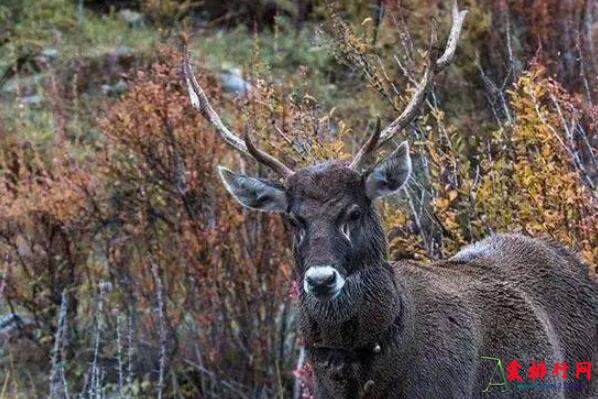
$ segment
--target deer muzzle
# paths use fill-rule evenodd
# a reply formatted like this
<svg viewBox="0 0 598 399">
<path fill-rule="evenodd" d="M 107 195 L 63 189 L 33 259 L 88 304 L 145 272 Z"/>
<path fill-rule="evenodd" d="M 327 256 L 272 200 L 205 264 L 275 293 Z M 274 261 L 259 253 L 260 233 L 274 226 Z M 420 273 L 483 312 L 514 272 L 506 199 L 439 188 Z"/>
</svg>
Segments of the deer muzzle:
<svg viewBox="0 0 598 399">
<path fill-rule="evenodd" d="M 308 295 L 312 295 L 318 299 L 323 300 L 329 300 L 339 295 L 345 283 L 345 280 L 341 274 L 333 267 L 329 265 L 310 266 L 305 273 L 303 288 Z"/>
</svg>

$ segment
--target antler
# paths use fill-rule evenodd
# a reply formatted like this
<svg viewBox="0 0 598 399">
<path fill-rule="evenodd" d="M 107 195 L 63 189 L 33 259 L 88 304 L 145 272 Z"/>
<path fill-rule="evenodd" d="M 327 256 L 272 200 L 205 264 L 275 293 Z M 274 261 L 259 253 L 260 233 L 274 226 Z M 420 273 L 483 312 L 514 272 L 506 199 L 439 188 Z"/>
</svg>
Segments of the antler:
<svg viewBox="0 0 598 399">
<path fill-rule="evenodd" d="M 396 133 L 405 128 L 415 118 L 420 107 L 436 75 L 452 62 L 461 31 L 464 19 L 468 10 L 459 11 L 457 3 L 457 0 L 453 0 L 452 7 L 452 25 L 446 47 L 442 56 L 438 57 L 439 53 L 437 46 L 437 35 L 435 23 L 432 27 L 427 64 L 423 76 L 417 86 L 408 104 L 401 114 L 391 123 L 381 131 L 374 131 L 370 137 L 357 153 L 350 166 L 355 170 L 359 170 L 364 162 L 373 155 L 375 151 L 392 139 Z"/>
<path fill-rule="evenodd" d="M 253 157 L 256 161 L 269 167 L 281 176 L 285 178 L 292 174 L 293 171 L 273 156 L 257 148 L 252 142 L 248 132 L 245 133 L 243 140 L 236 134 L 226 127 L 219 116 L 212 107 L 205 93 L 198 83 L 193 73 L 187 48 L 184 46 L 183 52 L 184 52 L 182 69 L 192 106 L 201 113 L 204 118 L 209 121 L 216 131 L 227 144 L 236 150 L 246 155 Z"/>
</svg>

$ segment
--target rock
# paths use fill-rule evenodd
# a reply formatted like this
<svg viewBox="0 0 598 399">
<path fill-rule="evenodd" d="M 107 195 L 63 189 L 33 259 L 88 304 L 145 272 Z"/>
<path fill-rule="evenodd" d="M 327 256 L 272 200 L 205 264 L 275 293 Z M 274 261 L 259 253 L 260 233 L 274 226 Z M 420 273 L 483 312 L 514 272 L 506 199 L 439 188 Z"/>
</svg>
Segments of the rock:
<svg viewBox="0 0 598 399">
<path fill-rule="evenodd" d="M 233 68 L 223 72 L 219 74 L 223 89 L 226 92 L 235 94 L 241 96 L 247 96 L 252 89 L 251 84 L 244 79 L 241 75 L 241 70 L 237 68 Z"/>
<path fill-rule="evenodd" d="M 220 74 L 220 79 L 223 86 L 224 91 L 235 94 L 240 95 L 247 95 L 252 89 L 251 84 L 243 78 L 239 69 L 231 69 Z"/>
<path fill-rule="evenodd" d="M 53 61 L 57 59 L 59 55 L 59 51 L 57 49 L 53 48 L 45 48 L 40 53 L 43 58 L 46 62 L 49 62 Z"/>
<path fill-rule="evenodd" d="M 128 85 L 125 81 L 121 79 L 114 85 L 114 91 L 119 94 L 121 94 L 127 91 L 128 89 Z"/>
<path fill-rule="evenodd" d="M 134 51 L 132 48 L 124 46 L 119 46 L 121 47 L 116 48 L 112 53 L 113 56 L 119 59 L 124 58 L 133 57 L 134 55 Z"/>
<path fill-rule="evenodd" d="M 104 95 L 112 95 L 116 96 L 120 95 L 124 93 L 128 90 L 128 86 L 126 82 L 125 81 L 121 79 L 116 84 L 112 85 L 104 84 L 101 86 L 101 90 Z"/>
<path fill-rule="evenodd" d="M 120 18 L 126 22 L 132 28 L 138 28 L 144 26 L 144 17 L 141 13 L 128 9 L 122 9 L 118 14 Z"/>
<path fill-rule="evenodd" d="M 30 96 L 20 97 L 19 100 L 20 104 L 26 106 L 34 108 L 38 108 L 42 105 L 44 100 L 42 96 L 40 95 L 32 95 Z"/>
<path fill-rule="evenodd" d="M 14 77 L 8 81 L 1 89 L 3 94 L 16 95 L 32 95 L 38 91 L 37 88 L 42 85 L 45 84 L 47 76 L 44 74 L 37 74 L 29 76 L 21 77 Z"/>
<path fill-rule="evenodd" d="M 102 84 L 101 86 L 101 90 L 102 94 L 106 95 L 110 95 L 112 91 L 113 90 L 111 85 L 106 84 Z"/>
<path fill-rule="evenodd" d="M 113 50 L 107 54 L 106 60 L 108 64 L 107 66 L 111 71 L 116 68 L 123 67 L 127 69 L 132 66 L 136 56 L 134 50 L 128 47 L 122 46 Z"/>
</svg>

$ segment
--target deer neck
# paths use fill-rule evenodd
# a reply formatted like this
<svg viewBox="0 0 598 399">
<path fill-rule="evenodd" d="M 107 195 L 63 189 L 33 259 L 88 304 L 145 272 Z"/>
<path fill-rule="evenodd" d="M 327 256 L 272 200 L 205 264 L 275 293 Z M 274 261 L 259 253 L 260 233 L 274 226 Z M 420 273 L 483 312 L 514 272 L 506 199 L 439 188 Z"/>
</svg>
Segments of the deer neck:
<svg viewBox="0 0 598 399">
<path fill-rule="evenodd" d="M 387 341 L 403 331 L 409 319 L 407 312 L 407 304 L 408 296 L 401 281 L 397 281 L 397 276 L 392 267 L 385 262 L 377 266 L 364 269 L 357 275 L 348 279 L 342 293 L 335 299 L 323 302 L 307 295 L 302 295 L 301 299 L 299 325 L 307 347 L 351 351 L 374 347 L 382 341 Z"/>
</svg>

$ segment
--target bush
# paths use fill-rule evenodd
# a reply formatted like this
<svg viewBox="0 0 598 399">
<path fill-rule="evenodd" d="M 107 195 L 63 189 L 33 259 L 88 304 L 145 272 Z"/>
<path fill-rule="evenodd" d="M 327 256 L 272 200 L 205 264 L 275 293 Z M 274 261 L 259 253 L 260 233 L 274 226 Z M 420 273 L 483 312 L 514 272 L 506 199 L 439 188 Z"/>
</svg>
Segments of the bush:
<svg viewBox="0 0 598 399">
<path fill-rule="evenodd" d="M 6 297 L 18 309 L 29 309 L 40 329 L 39 341 L 48 352 L 61 339 L 65 349 L 48 374 L 66 373 L 71 390 L 93 393 L 102 387 L 123 393 L 175 390 L 186 396 L 235 397 L 235 391 L 247 392 L 258 386 L 265 392 L 284 392 L 290 385 L 291 375 L 281 370 L 290 370 L 295 348 L 287 293 L 290 270 L 285 231 L 280 221 L 263 214 L 246 214 L 227 197 L 215 174 L 216 165 L 230 154 L 199 115 L 189 107 L 186 93 L 181 86 L 176 56 L 165 53 L 162 60 L 133 78 L 131 91 L 109 108 L 100 128 L 107 138 L 86 171 L 64 151 L 56 147 L 44 166 L 35 150 L 23 151 L 18 143 L 4 146 L 9 161 L 3 166 L 1 216 L 2 256 L 9 260 L 10 275 L 6 282 Z M 59 310 L 64 305 L 66 333 L 60 333 Z M 66 389 L 60 380 L 50 379 L 56 393 Z M 220 96 L 216 85 L 211 84 L 213 97 Z M 91 348 L 86 352 L 73 356 L 83 348 Z M 113 366 L 130 363 L 130 368 Z M 80 356 L 89 361 L 89 368 Z"/>
<path fill-rule="evenodd" d="M 510 93 L 510 103 L 514 112 L 514 123 L 496 131 L 486 140 L 480 142 L 471 161 L 463 154 L 458 142 L 451 142 L 440 154 L 437 148 L 441 139 L 434 130 L 425 146 L 424 157 L 431 166 L 434 220 L 439 224 L 443 242 L 440 254 L 426 254 L 444 257 L 453 253 L 465 243 L 475 241 L 492 233 L 514 231 L 559 241 L 579 251 L 583 259 L 590 265 L 596 265 L 598 259 L 596 250 L 598 243 L 598 206 L 596 200 L 596 191 L 592 191 L 592 179 L 580 161 L 580 154 L 584 151 L 587 141 L 580 138 L 579 123 L 580 112 L 574 100 L 554 81 L 545 76 L 545 68 L 534 64 L 531 70 L 523 74 Z"/>
</svg>

